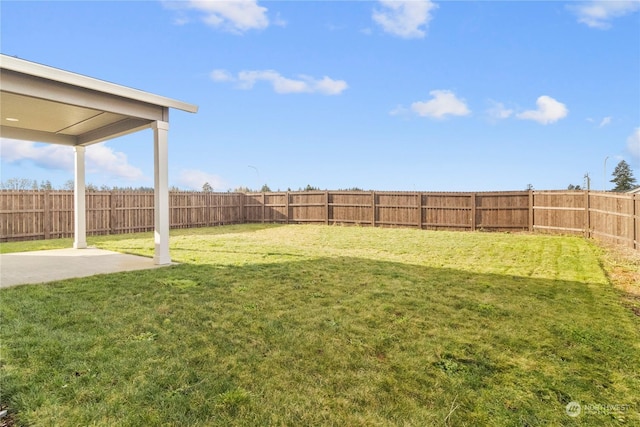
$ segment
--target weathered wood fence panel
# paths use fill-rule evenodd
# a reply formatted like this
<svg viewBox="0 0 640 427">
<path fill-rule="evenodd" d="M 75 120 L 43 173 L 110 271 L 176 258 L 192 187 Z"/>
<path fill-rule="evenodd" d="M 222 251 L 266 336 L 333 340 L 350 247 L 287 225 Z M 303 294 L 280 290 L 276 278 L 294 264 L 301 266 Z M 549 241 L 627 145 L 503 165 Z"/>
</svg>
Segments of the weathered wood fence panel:
<svg viewBox="0 0 640 427">
<path fill-rule="evenodd" d="M 472 193 L 427 193 L 422 195 L 422 228 L 433 230 L 474 230 L 474 225 L 473 209 L 472 202 Z"/>
<path fill-rule="evenodd" d="M 289 201 L 289 210 L 288 214 L 290 223 L 328 224 L 327 211 L 328 211 L 327 192 L 322 192 L 312 191 L 314 192 L 299 193 L 295 192 L 291 193 L 285 193 L 283 196 L 287 197 Z"/>
<path fill-rule="evenodd" d="M 346 224 L 369 225 L 375 225 L 375 193 L 335 192 L 326 192 L 327 203 L 327 207 L 325 215 L 327 224 Z"/>
<path fill-rule="evenodd" d="M 587 212 L 584 192 L 569 191 L 565 192 L 558 191 L 550 192 L 539 192 L 535 191 L 533 195 L 534 230 L 549 232 L 561 232 L 569 234 L 585 234 L 587 227 Z"/>
<path fill-rule="evenodd" d="M 479 229 L 491 231 L 529 230 L 529 196 L 528 192 L 518 192 L 516 193 L 477 193 L 473 195 L 472 206 L 475 210 L 475 224 L 473 229 Z"/>
<path fill-rule="evenodd" d="M 640 195 L 634 194 L 602 192 L 548 191 L 534 191 L 533 196 L 533 209 L 532 228 L 536 231 L 573 234 L 580 234 L 615 244 L 629 247 L 640 250 Z"/>
<path fill-rule="evenodd" d="M 154 195 L 150 192 L 115 192 L 111 194 L 115 203 L 115 215 L 111 217 L 113 221 L 111 228 L 116 234 L 151 231 L 154 229 Z M 93 230 L 87 228 L 87 233 L 92 234 Z M 87 217 L 92 213 L 87 210 Z"/>
<path fill-rule="evenodd" d="M 421 227 L 420 211 L 421 209 L 421 200 L 418 193 L 400 193 L 376 192 L 373 197 L 375 205 L 375 225 L 380 226 Z"/>
<path fill-rule="evenodd" d="M 463 230 L 512 231 L 525 230 L 552 233 L 578 234 L 639 249 L 640 217 L 640 195 L 600 192 L 556 191 L 482 192 L 477 193 L 312 191 L 308 192 L 235 193 L 175 192 L 170 193 L 170 227 L 184 228 L 255 222 L 286 223 L 351 224 L 388 227 L 413 227 L 432 230 Z M 73 191 L 0 191 L 0 241 L 69 237 L 73 236 Z M 87 231 L 89 235 L 129 233 L 154 230 L 154 197 L 152 192 L 114 192 L 87 192 Z"/>
<path fill-rule="evenodd" d="M 640 199 L 637 195 L 634 197 L 617 197 L 613 194 L 609 193 L 601 193 L 597 194 L 590 194 L 589 199 L 589 213 L 588 236 L 593 237 L 616 244 L 632 247 L 637 244 L 638 238 L 638 211 L 637 206 Z"/>
</svg>

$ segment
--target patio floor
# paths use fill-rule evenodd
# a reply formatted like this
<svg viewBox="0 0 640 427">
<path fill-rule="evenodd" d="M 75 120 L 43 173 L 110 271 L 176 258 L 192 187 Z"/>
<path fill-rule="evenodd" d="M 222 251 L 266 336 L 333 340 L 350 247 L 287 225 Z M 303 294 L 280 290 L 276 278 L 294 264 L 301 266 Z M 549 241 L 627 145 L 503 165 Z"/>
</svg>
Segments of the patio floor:
<svg viewBox="0 0 640 427">
<path fill-rule="evenodd" d="M 25 284 L 31 284 L 110 273 L 148 269 L 163 267 L 155 264 L 151 258 L 125 254 L 93 248 L 85 249 L 64 249 L 2 254 L 0 254 L 0 288 L 3 288 Z"/>
</svg>

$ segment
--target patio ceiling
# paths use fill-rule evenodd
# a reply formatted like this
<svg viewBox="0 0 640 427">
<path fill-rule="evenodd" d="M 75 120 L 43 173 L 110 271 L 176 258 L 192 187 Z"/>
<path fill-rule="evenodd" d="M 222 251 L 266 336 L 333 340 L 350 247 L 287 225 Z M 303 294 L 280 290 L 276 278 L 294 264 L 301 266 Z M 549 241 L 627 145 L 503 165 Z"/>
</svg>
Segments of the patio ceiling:
<svg viewBox="0 0 640 427">
<path fill-rule="evenodd" d="M 85 146 L 143 129 L 158 121 L 168 122 L 168 108 L 174 108 L 193 113 L 197 112 L 197 106 L 104 81 L 0 54 L 0 133 L 1 137 L 76 146 Z"/>
</svg>

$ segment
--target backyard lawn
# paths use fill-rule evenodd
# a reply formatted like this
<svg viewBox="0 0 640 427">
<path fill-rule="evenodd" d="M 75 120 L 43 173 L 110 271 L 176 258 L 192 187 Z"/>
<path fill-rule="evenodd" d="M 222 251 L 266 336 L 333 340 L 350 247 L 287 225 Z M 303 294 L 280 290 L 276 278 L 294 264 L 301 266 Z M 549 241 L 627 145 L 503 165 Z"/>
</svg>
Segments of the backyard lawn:
<svg viewBox="0 0 640 427">
<path fill-rule="evenodd" d="M 171 253 L 178 266 L 4 289 L 0 293 L 0 402 L 16 425 L 223 426 L 327 426 L 547 426 L 640 425 L 640 318 L 630 308 L 604 268 L 605 251 L 579 237 L 497 233 L 432 232 L 419 230 L 303 225 L 246 225 L 171 231 Z M 154 248 L 151 233 L 89 238 L 89 244 L 106 249 L 151 256 Z M 1 244 L 3 252 L 71 246 L 68 240 Z"/>
</svg>

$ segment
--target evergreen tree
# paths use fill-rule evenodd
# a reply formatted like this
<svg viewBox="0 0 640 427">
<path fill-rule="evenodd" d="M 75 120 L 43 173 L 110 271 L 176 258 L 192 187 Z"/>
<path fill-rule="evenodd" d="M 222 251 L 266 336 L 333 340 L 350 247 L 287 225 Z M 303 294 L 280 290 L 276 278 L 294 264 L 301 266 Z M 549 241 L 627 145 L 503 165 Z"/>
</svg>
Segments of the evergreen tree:
<svg viewBox="0 0 640 427">
<path fill-rule="evenodd" d="M 207 182 L 205 182 L 202 188 L 202 191 L 205 192 L 213 192 L 213 187 Z"/>
<path fill-rule="evenodd" d="M 634 177 L 629 164 L 625 160 L 621 160 L 615 168 L 612 174 L 613 178 L 610 182 L 616 184 L 612 191 L 619 192 L 623 192 L 631 190 L 635 187 L 636 178 Z"/>
</svg>

